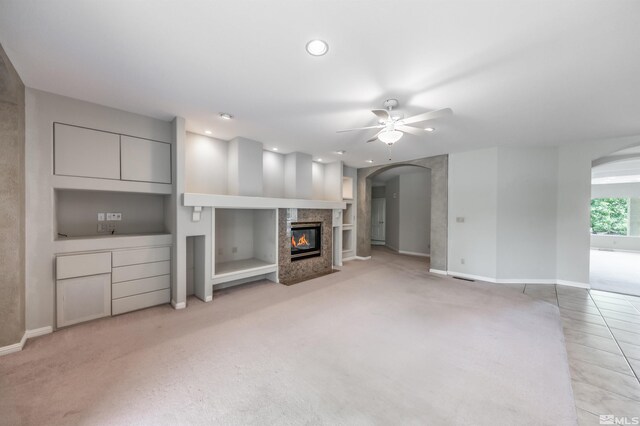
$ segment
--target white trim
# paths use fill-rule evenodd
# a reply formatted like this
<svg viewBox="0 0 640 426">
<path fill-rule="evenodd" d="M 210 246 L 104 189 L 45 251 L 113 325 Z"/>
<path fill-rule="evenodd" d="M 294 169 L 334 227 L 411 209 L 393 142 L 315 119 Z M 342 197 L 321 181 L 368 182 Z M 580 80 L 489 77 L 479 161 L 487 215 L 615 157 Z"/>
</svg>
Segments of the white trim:
<svg viewBox="0 0 640 426">
<path fill-rule="evenodd" d="M 277 198 L 225 195 L 190 193 L 183 193 L 183 206 L 192 207 L 236 208 L 255 209 L 286 208 L 315 209 L 338 209 L 342 210 L 346 209 L 346 203 L 342 201 L 332 201 L 299 199 Z"/>
<path fill-rule="evenodd" d="M 440 270 L 436 269 L 429 269 L 429 272 L 432 273 L 446 276 L 447 275 L 447 271 Z"/>
<path fill-rule="evenodd" d="M 211 302 L 212 300 L 212 296 L 210 295 L 211 296 L 206 296 L 205 300 L 203 301 L 207 302 Z"/>
<path fill-rule="evenodd" d="M 430 254 L 421 253 L 408 251 L 398 250 L 398 253 L 401 254 L 414 256 L 423 257 L 430 257 Z"/>
<path fill-rule="evenodd" d="M 456 277 L 475 280 L 488 282 L 492 283 L 496 283 L 496 279 L 494 278 L 476 275 L 463 273 L 452 271 L 447 271 L 447 275 L 454 277 Z"/>
<path fill-rule="evenodd" d="M 621 252 L 636 253 L 640 253 L 640 250 L 631 250 L 614 248 L 598 247 L 590 246 L 590 250 L 594 251 L 615 252 Z"/>
<path fill-rule="evenodd" d="M 371 258 L 371 256 L 354 256 L 354 259 L 357 260 L 370 260 Z"/>
<path fill-rule="evenodd" d="M 347 261 L 355 260 L 356 258 L 355 254 L 354 256 L 347 257 L 342 259 L 342 261 L 343 263 Z"/>
<path fill-rule="evenodd" d="M 591 288 L 590 284 L 586 283 L 562 280 L 558 280 L 557 279 L 556 284 L 571 287 L 575 287 L 589 289 Z"/>
<path fill-rule="evenodd" d="M 25 334 L 27 338 L 32 338 L 48 334 L 50 334 L 54 331 L 52 326 L 47 326 L 39 328 L 35 329 L 27 330 L 26 329 Z"/>
<path fill-rule="evenodd" d="M 26 332 L 25 332 L 22 337 L 20 341 L 20 342 L 2 347 L 0 347 L 0 356 L 2 356 L 21 351 L 22 350 L 27 339 Z"/>
<path fill-rule="evenodd" d="M 177 310 L 186 308 L 186 302 L 182 302 L 178 303 L 174 300 L 172 298 L 171 303 L 171 305 Z"/>
<path fill-rule="evenodd" d="M 386 244 L 386 242 L 385 241 L 375 240 L 371 240 L 371 245 L 380 246 L 385 246 Z"/>
<path fill-rule="evenodd" d="M 556 284 L 556 279 L 497 279 L 493 282 L 500 284 L 518 284 L 539 285 L 551 285 Z"/>
</svg>

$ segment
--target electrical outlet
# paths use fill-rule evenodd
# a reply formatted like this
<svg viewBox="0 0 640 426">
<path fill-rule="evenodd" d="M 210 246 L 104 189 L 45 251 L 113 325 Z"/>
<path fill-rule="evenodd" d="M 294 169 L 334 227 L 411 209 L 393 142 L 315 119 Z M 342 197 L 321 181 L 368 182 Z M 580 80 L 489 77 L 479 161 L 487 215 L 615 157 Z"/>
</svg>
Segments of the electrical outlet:
<svg viewBox="0 0 640 426">
<path fill-rule="evenodd" d="M 98 223 L 97 228 L 97 232 L 100 234 L 106 233 L 107 231 L 107 225 L 104 223 Z"/>
<path fill-rule="evenodd" d="M 105 213 L 98 213 L 97 216 L 97 220 L 100 221 L 105 221 Z"/>
<path fill-rule="evenodd" d="M 462 257 L 460 261 L 461 263 L 462 264 L 464 265 L 465 263 L 465 259 L 463 258 Z"/>
</svg>

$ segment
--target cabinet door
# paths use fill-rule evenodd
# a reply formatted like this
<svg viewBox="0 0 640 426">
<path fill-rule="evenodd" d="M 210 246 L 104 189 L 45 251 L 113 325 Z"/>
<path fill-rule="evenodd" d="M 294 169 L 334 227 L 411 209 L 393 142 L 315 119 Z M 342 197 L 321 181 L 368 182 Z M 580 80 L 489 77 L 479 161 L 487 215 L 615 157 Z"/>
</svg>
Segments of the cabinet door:
<svg viewBox="0 0 640 426">
<path fill-rule="evenodd" d="M 57 327 L 62 327 L 86 321 L 111 315 L 111 274 L 102 274 L 84 277 L 59 280 L 56 283 L 56 293 Z"/>
<path fill-rule="evenodd" d="M 140 181 L 160 183 L 171 183 L 171 145 L 167 143 L 153 141 L 126 136 L 121 136 L 122 180 Z"/>
<path fill-rule="evenodd" d="M 54 174 L 59 175 L 114 179 L 120 179 L 120 135 L 57 123 L 54 123 Z"/>
</svg>

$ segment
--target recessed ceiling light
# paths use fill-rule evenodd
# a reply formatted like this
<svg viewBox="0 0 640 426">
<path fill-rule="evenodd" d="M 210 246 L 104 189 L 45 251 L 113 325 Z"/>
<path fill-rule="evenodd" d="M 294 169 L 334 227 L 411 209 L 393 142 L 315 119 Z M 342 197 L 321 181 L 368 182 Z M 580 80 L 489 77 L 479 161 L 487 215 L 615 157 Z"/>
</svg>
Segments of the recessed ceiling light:
<svg viewBox="0 0 640 426">
<path fill-rule="evenodd" d="M 210 130 L 205 130 L 204 133 L 208 135 L 211 135 L 212 133 L 212 131 Z"/>
<path fill-rule="evenodd" d="M 220 112 L 219 117 L 225 120 L 229 120 L 233 118 L 233 115 L 232 115 L 228 113 L 221 113 Z"/>
<path fill-rule="evenodd" d="M 424 129 L 424 130 L 428 132 L 432 132 L 436 129 L 432 127 L 428 127 Z"/>
<path fill-rule="evenodd" d="M 275 147 L 271 149 L 274 151 L 278 151 L 278 149 L 279 148 Z"/>
<path fill-rule="evenodd" d="M 340 150 L 338 151 L 334 151 L 334 154 L 341 155 L 343 155 L 347 152 L 344 150 Z"/>
<path fill-rule="evenodd" d="M 318 162 L 322 162 L 323 161 L 322 158 L 318 158 L 317 160 Z"/>
<path fill-rule="evenodd" d="M 316 39 L 317 40 L 312 40 L 307 43 L 306 48 L 307 52 L 311 55 L 316 56 L 321 56 L 327 53 L 328 49 L 328 45 L 325 41 Z"/>
<path fill-rule="evenodd" d="M 373 160 L 366 160 L 367 163 L 373 163 Z"/>
</svg>

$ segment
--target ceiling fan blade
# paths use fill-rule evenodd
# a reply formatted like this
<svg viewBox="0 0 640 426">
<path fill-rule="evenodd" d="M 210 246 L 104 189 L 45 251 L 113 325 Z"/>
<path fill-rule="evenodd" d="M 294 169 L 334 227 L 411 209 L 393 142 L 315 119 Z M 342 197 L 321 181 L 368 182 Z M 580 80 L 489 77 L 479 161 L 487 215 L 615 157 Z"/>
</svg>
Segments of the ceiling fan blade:
<svg viewBox="0 0 640 426">
<path fill-rule="evenodd" d="M 424 135 L 426 133 L 425 130 L 417 128 L 412 126 L 404 125 L 397 125 L 394 127 L 398 130 L 420 136 Z"/>
<path fill-rule="evenodd" d="M 366 127 L 356 128 L 341 130 L 337 131 L 337 133 L 347 132 L 352 131 L 379 128 L 377 129 L 386 127 L 383 125 L 376 125 L 374 126 L 370 126 Z"/>
<path fill-rule="evenodd" d="M 389 111 L 388 111 L 384 109 L 376 109 L 370 111 L 375 114 L 379 119 L 387 121 L 390 117 Z"/>
<path fill-rule="evenodd" d="M 378 140 L 378 135 L 384 130 L 379 130 L 381 131 L 377 132 L 375 136 L 370 139 L 366 141 L 366 143 L 370 143 L 375 141 Z"/>
<path fill-rule="evenodd" d="M 445 108 L 443 109 L 437 110 L 421 114 L 416 115 L 402 120 L 399 124 L 403 125 L 415 123 L 434 119 L 453 114 L 451 108 Z"/>
</svg>

